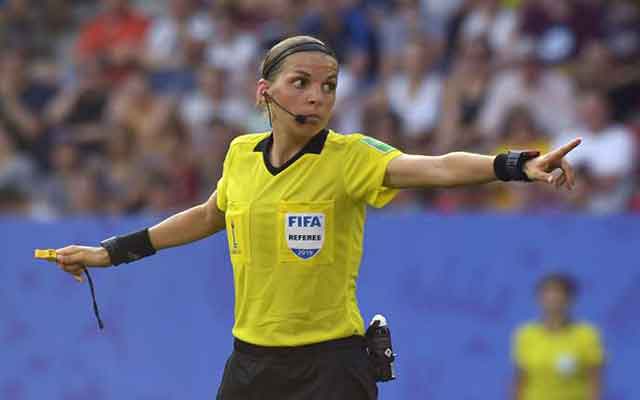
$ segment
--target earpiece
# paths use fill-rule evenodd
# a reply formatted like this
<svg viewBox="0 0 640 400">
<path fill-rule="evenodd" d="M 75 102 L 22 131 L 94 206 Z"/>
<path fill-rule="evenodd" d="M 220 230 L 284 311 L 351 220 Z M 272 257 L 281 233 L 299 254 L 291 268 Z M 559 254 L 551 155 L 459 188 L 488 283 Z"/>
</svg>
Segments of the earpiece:
<svg viewBox="0 0 640 400">
<path fill-rule="evenodd" d="M 261 94 L 265 99 L 268 106 L 269 102 L 269 101 L 273 101 L 274 104 L 288 114 L 291 115 L 298 124 L 304 124 L 307 122 L 307 118 L 305 115 L 295 114 L 290 111 L 284 107 L 269 94 L 268 94 L 267 90 L 263 90 Z"/>
</svg>

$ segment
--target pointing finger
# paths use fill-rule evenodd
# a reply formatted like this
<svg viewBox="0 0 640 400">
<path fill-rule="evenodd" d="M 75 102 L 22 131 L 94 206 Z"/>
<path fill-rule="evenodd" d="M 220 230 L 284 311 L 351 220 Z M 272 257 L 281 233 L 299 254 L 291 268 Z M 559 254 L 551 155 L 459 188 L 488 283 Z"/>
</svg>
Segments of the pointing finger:
<svg viewBox="0 0 640 400">
<path fill-rule="evenodd" d="M 568 143 L 553 151 L 548 155 L 551 160 L 557 160 L 562 158 L 580 144 L 582 140 L 581 138 L 576 138 Z"/>
</svg>

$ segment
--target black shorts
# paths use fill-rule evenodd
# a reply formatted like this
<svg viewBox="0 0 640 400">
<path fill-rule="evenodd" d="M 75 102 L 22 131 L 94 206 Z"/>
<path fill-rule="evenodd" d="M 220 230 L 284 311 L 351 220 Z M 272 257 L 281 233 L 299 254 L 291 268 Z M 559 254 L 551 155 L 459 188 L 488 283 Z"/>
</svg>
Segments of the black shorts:
<svg viewBox="0 0 640 400">
<path fill-rule="evenodd" d="M 360 336 L 352 337 L 298 347 L 269 347 L 257 346 L 235 339 L 234 350 L 226 364 L 221 384 L 218 391 L 217 400 L 376 400 L 378 391 L 373 372 L 366 351 L 364 338 Z"/>
</svg>

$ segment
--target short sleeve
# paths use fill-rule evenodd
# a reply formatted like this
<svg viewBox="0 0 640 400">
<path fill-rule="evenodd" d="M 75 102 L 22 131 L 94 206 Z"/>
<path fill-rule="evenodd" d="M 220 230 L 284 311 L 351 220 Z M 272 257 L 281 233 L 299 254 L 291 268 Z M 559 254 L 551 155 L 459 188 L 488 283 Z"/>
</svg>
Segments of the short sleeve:
<svg viewBox="0 0 640 400">
<path fill-rule="evenodd" d="M 394 198 L 399 190 L 383 186 L 384 177 L 388 163 L 403 153 L 387 144 L 367 136 L 357 135 L 358 138 L 349 144 L 349 148 L 344 165 L 344 183 L 347 194 L 356 201 L 363 201 L 372 206 L 379 208 L 384 206 Z"/>
<path fill-rule="evenodd" d="M 604 352 L 599 333 L 597 329 L 587 324 L 584 328 L 582 333 L 584 346 L 584 359 L 586 364 L 591 367 L 603 365 L 604 359 Z"/>
<path fill-rule="evenodd" d="M 514 364 L 519 368 L 524 370 L 526 363 L 526 353 L 527 347 L 526 342 L 527 332 L 528 330 L 526 326 L 523 326 L 515 331 L 512 337 L 512 341 L 511 356 Z"/>
<path fill-rule="evenodd" d="M 231 145 L 225 157 L 223 165 L 222 177 L 218 180 L 216 192 L 217 200 L 217 206 L 220 211 L 226 212 L 227 206 L 227 187 L 228 175 L 230 170 L 230 166 L 233 149 Z"/>
</svg>

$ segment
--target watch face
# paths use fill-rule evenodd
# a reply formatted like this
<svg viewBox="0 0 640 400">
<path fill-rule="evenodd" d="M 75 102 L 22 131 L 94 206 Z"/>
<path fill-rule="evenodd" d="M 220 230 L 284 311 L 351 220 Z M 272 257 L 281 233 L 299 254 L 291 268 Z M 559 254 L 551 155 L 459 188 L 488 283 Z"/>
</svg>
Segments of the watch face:
<svg viewBox="0 0 640 400">
<path fill-rule="evenodd" d="M 555 368 L 558 373 L 562 375 L 567 376 L 574 375 L 577 369 L 577 361 L 574 355 L 567 353 L 562 353 L 558 355 L 555 361 Z"/>
</svg>

